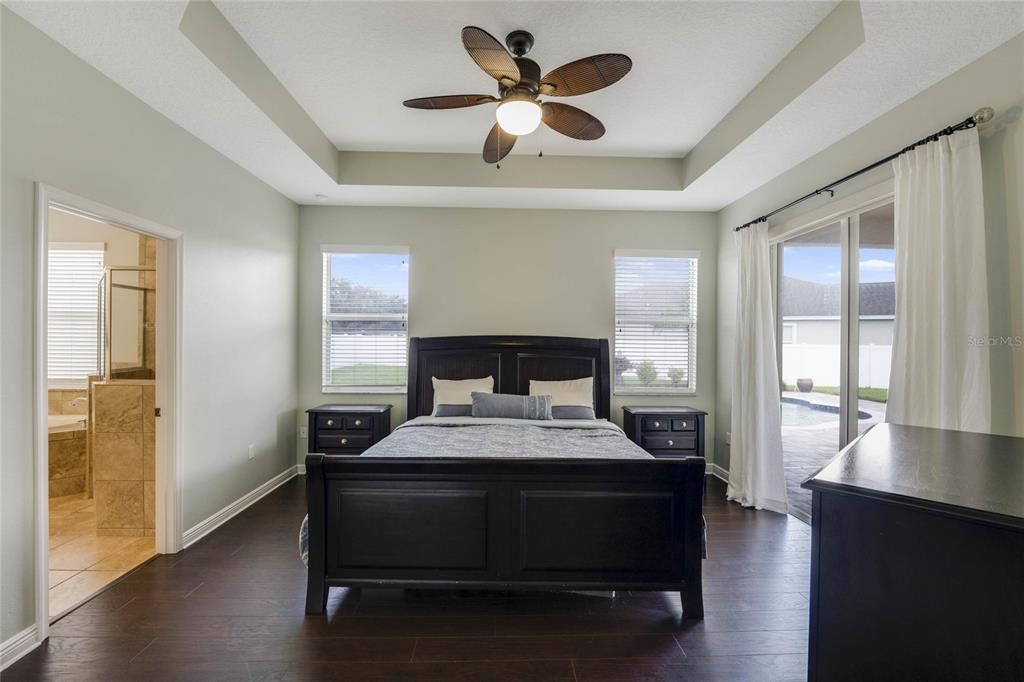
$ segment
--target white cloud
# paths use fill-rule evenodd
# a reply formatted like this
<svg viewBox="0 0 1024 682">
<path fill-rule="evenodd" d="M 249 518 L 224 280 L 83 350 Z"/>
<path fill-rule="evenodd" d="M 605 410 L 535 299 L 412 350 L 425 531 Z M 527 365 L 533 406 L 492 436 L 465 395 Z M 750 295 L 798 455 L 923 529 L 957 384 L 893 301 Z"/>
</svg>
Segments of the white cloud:
<svg viewBox="0 0 1024 682">
<path fill-rule="evenodd" d="M 859 265 L 861 270 L 880 271 L 894 270 L 895 265 L 894 262 L 880 259 L 870 259 L 868 260 L 860 261 Z"/>
</svg>

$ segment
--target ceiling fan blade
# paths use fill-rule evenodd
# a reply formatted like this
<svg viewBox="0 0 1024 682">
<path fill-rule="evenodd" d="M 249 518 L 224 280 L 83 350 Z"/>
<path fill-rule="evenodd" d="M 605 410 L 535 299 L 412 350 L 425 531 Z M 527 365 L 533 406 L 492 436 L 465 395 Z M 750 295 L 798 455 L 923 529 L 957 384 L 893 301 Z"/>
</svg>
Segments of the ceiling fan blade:
<svg viewBox="0 0 1024 682">
<path fill-rule="evenodd" d="M 483 151 L 483 158 L 488 163 L 496 163 L 503 159 L 512 149 L 516 141 L 517 137 L 508 133 L 501 129 L 499 125 L 495 123 L 488 135 L 485 141 Z"/>
<path fill-rule="evenodd" d="M 462 29 L 462 41 L 466 50 L 479 67 L 497 81 L 508 80 L 515 84 L 520 80 L 520 71 L 513 58 L 499 41 L 482 29 L 471 26 Z"/>
<path fill-rule="evenodd" d="M 566 64 L 545 75 L 541 80 L 540 90 L 542 94 L 562 97 L 580 95 L 595 91 L 611 85 L 622 78 L 631 70 L 632 60 L 624 54 L 599 54 Z"/>
<path fill-rule="evenodd" d="M 403 102 L 403 105 L 410 108 L 423 109 L 432 109 L 434 110 L 464 108 L 498 101 L 495 97 L 488 95 L 448 95 L 446 96 L 439 96 L 410 99 Z"/>
<path fill-rule="evenodd" d="M 557 132 L 572 138 L 582 140 L 594 140 L 603 136 L 606 130 L 600 121 L 588 113 L 578 108 L 565 104 L 550 102 L 545 102 L 542 106 L 542 119 L 544 123 Z"/>
</svg>

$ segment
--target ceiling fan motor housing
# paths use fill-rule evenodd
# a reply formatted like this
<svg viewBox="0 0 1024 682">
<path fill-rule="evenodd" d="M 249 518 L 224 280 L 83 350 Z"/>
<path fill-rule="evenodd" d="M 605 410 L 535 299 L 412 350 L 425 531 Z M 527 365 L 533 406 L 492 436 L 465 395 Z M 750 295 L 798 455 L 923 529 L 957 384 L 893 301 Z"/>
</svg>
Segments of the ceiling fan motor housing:
<svg viewBox="0 0 1024 682">
<path fill-rule="evenodd" d="M 517 30 L 510 33 L 506 36 L 506 45 L 510 52 L 517 57 L 522 57 L 529 53 L 534 44 L 534 38 L 532 34 L 524 30 Z"/>
</svg>

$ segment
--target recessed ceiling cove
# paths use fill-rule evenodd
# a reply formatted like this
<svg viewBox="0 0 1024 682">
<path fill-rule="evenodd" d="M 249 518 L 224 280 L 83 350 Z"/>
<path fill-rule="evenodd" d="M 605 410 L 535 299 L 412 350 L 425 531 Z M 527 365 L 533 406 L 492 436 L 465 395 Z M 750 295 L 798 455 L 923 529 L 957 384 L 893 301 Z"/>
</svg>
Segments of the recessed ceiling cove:
<svg viewBox="0 0 1024 682">
<path fill-rule="evenodd" d="M 764 185 L 1024 31 L 1020 3 L 955 1 L 930 3 L 889 1 L 675 2 L 412 2 L 192 1 L 133 2 L 4 0 L 4 5 L 172 121 L 296 202 L 346 205 L 512 207 L 643 210 L 717 210 Z M 482 142 L 495 124 L 497 103 L 430 112 L 401 105 L 405 100 L 466 93 L 501 99 L 501 82 L 483 72 L 460 44 L 463 27 L 481 27 L 500 42 L 509 36 L 512 55 L 533 36 L 528 59 L 539 66 L 538 100 L 564 102 L 588 114 L 578 135 L 562 135 L 541 121 L 533 133 L 520 135 L 497 169 L 481 162 Z M 541 85 L 552 69 L 594 55 L 628 55 L 632 69 L 614 85 L 565 98 L 542 92 Z M 509 127 L 534 125 L 537 111 L 524 107 L 526 122 L 505 119 Z M 964 116 L 984 103 L 966 102 Z"/>
<path fill-rule="evenodd" d="M 529 58 L 549 69 L 599 53 L 622 53 L 632 58 L 633 72 L 614 86 L 573 98 L 572 105 L 598 116 L 607 132 L 595 143 L 577 141 L 547 130 L 518 140 L 512 154 L 623 156 L 680 157 L 689 150 L 806 35 L 833 9 L 835 1 L 821 2 L 216 2 L 218 8 L 331 140 L 342 150 L 462 153 L 480 155 L 483 136 L 495 123 L 493 108 L 471 107 L 433 118 L 400 105 L 404 100 L 446 93 L 482 93 L 481 70 L 460 46 L 462 27 L 477 26 L 500 39 L 521 28 L 535 37 Z"/>
</svg>

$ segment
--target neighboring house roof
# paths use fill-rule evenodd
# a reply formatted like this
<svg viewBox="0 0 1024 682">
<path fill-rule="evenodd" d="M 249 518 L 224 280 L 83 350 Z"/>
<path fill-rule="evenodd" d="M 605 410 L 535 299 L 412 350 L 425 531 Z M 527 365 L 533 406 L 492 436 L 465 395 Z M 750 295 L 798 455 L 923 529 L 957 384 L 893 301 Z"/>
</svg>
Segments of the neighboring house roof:
<svg viewBox="0 0 1024 682">
<path fill-rule="evenodd" d="M 839 283 L 830 284 L 814 282 L 784 276 L 782 286 L 782 299 L 783 317 L 839 317 L 841 302 L 841 292 Z M 895 286 L 894 282 L 876 282 L 859 284 L 859 302 L 860 314 L 864 316 L 895 316 Z"/>
</svg>

